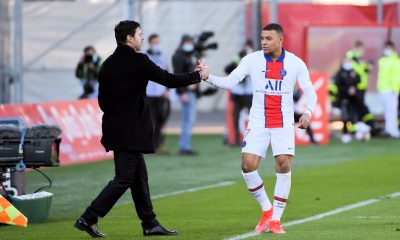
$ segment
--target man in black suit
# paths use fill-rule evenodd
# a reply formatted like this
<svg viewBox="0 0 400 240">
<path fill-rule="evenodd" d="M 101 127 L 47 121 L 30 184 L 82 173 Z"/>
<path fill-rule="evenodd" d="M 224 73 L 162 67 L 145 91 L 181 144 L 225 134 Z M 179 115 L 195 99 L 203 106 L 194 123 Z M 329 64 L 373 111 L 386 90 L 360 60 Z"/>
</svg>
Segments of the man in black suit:
<svg viewBox="0 0 400 240">
<path fill-rule="evenodd" d="M 181 87 L 197 83 L 208 76 L 207 70 L 173 75 L 155 65 L 145 54 L 139 53 L 144 38 L 139 23 L 132 21 L 120 21 L 115 28 L 115 37 L 118 45 L 114 53 L 106 59 L 100 70 L 99 77 L 99 106 L 104 113 L 102 125 L 103 136 L 101 142 L 107 151 L 114 151 L 115 176 L 101 192 L 76 222 L 74 226 L 80 230 L 85 231 L 93 237 L 105 237 L 105 235 L 98 231 L 97 224 L 99 217 L 104 217 L 126 190 L 130 187 L 132 196 L 138 216 L 142 222 L 143 234 L 147 236 L 154 235 L 177 235 L 177 231 L 170 231 L 166 229 L 158 222 L 154 213 L 149 191 L 147 170 L 142 153 L 155 153 L 153 127 L 146 90 L 149 79 L 169 88 Z"/>
</svg>

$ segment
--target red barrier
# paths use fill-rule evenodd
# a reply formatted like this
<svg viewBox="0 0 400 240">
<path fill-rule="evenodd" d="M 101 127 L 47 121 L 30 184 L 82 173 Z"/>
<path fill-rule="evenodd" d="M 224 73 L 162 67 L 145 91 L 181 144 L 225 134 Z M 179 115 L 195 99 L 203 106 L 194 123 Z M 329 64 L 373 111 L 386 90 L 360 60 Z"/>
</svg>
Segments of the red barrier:
<svg viewBox="0 0 400 240">
<path fill-rule="evenodd" d="M 60 151 L 60 157 L 61 165 L 66 165 L 76 163 L 96 161 L 112 157 L 112 152 L 106 153 L 100 142 L 101 134 L 101 121 L 102 113 L 98 106 L 97 100 L 80 100 L 78 101 L 57 102 L 28 104 L 18 104 L 0 105 L 0 117 L 19 117 L 23 118 L 26 126 L 38 124 L 55 124 L 61 127 L 62 131 L 62 141 Z"/>
<path fill-rule="evenodd" d="M 352 5 L 336 5 L 304 3 L 299 4 L 295 3 L 280 3 L 278 8 L 279 24 L 281 24 L 285 32 L 284 47 L 298 56 L 307 62 L 307 51 L 305 39 L 307 34 L 307 26 L 324 25 L 355 25 L 369 25 L 377 23 L 377 5 L 360 6 Z M 383 24 L 393 24 L 398 23 L 398 3 L 391 3 L 389 4 L 384 4 L 383 11 Z M 262 2 L 262 27 L 270 22 L 269 7 L 267 2 Z M 246 26 L 252 25 L 252 5 L 248 4 L 245 12 L 246 18 Z M 247 37 L 252 37 L 252 27 L 246 27 L 246 34 Z M 348 39 L 343 39 L 344 43 Z M 366 38 L 371 37 L 366 35 Z"/>
<path fill-rule="evenodd" d="M 329 102 L 327 89 L 329 81 L 327 74 L 322 72 L 312 72 L 310 76 L 317 94 L 318 100 L 316 108 L 313 113 L 311 127 L 313 131 L 315 140 L 320 144 L 329 144 L 328 111 L 327 107 Z M 228 94 L 227 112 L 226 112 L 228 135 L 228 143 L 233 145 L 234 141 L 234 130 L 232 113 L 233 109 L 233 104 L 230 99 L 230 97 Z M 297 127 L 295 131 L 296 135 L 296 144 L 301 145 L 310 143 L 310 140 L 305 130 L 299 129 Z M 245 133 L 245 126 L 247 123 L 247 114 L 243 111 L 241 116 L 239 126 L 241 133 Z M 305 98 L 302 97 L 296 105 L 300 113 L 305 110 Z"/>
</svg>

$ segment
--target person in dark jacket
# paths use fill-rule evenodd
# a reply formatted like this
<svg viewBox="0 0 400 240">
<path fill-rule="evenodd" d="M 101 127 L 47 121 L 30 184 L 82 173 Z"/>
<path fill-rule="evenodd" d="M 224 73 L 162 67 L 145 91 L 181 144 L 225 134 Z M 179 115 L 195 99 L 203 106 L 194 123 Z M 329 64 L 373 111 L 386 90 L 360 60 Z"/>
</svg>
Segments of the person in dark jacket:
<svg viewBox="0 0 400 240">
<path fill-rule="evenodd" d="M 196 119 L 196 109 L 197 97 L 199 94 L 199 84 L 198 84 L 187 87 L 177 88 L 177 94 L 179 95 L 182 108 L 181 129 L 179 144 L 180 151 L 179 152 L 180 155 L 189 156 L 193 156 L 198 155 L 198 152 L 192 150 L 191 140 L 192 138 L 192 129 L 195 123 Z M 193 38 L 188 35 L 183 35 L 179 46 L 172 58 L 172 61 L 175 74 L 186 72 L 194 68 L 195 64 L 194 55 L 194 45 Z"/>
<path fill-rule="evenodd" d="M 142 153 L 155 153 L 153 125 L 146 90 L 149 79 L 170 88 L 181 87 L 197 83 L 207 77 L 208 73 L 198 71 L 173 75 L 160 68 L 149 59 L 145 54 L 139 53 L 144 38 L 139 23 L 132 21 L 120 21 L 115 28 L 115 36 L 118 46 L 112 55 L 107 58 L 101 68 L 99 75 L 99 106 L 104 113 L 102 123 L 102 130 L 103 134 L 101 142 L 107 151 L 114 151 L 115 176 L 101 192 L 76 222 L 74 226 L 80 230 L 85 231 L 93 237 L 106 237 L 97 228 L 98 218 L 106 215 L 129 187 L 130 189 L 138 216 L 142 222 L 143 234 L 147 236 L 154 235 L 177 235 L 177 231 L 170 231 L 166 229 L 157 221 L 150 197 L 146 165 Z"/>
<path fill-rule="evenodd" d="M 350 59 L 345 58 L 339 70 L 336 74 L 334 78 L 335 84 L 338 89 L 337 100 L 342 112 L 342 120 L 344 125 L 343 130 L 342 141 L 347 144 L 351 139 L 351 135 L 349 134 L 349 130 L 347 126 L 347 122 L 354 124 L 358 121 L 359 115 L 359 109 L 361 109 L 363 104 L 360 98 L 357 97 L 357 85 L 360 81 L 360 77 L 354 70 Z"/>
</svg>

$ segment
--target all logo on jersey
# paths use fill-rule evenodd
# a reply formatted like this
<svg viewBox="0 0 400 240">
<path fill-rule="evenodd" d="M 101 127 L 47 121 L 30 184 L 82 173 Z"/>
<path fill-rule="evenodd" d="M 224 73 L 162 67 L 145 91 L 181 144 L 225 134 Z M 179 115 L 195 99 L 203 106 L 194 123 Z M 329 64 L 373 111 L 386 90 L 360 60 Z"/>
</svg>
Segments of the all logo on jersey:
<svg viewBox="0 0 400 240">
<path fill-rule="evenodd" d="M 282 81 L 280 80 L 274 80 L 268 79 L 267 82 L 265 89 L 267 90 L 276 91 L 281 91 L 282 89 Z"/>
</svg>

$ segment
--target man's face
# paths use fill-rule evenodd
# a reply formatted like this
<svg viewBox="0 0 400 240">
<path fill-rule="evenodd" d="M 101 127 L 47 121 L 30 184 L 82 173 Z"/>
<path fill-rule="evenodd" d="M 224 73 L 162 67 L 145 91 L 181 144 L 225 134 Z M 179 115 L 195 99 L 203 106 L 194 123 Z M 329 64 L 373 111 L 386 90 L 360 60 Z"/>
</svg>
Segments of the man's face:
<svg viewBox="0 0 400 240">
<path fill-rule="evenodd" d="M 274 30 L 263 30 L 261 33 L 261 43 L 262 49 L 264 52 L 265 53 L 270 54 L 282 48 L 283 36 L 278 33 Z"/>
<path fill-rule="evenodd" d="M 135 34 L 133 36 L 129 35 L 128 36 L 128 45 L 130 46 L 137 52 L 141 50 L 141 46 L 144 39 L 144 36 L 142 32 L 141 28 L 137 28 Z"/>
<path fill-rule="evenodd" d="M 150 47 L 157 45 L 161 44 L 160 43 L 160 38 L 156 37 L 157 38 L 154 38 L 150 41 L 149 46 L 150 44 Z"/>
</svg>

